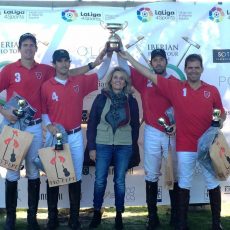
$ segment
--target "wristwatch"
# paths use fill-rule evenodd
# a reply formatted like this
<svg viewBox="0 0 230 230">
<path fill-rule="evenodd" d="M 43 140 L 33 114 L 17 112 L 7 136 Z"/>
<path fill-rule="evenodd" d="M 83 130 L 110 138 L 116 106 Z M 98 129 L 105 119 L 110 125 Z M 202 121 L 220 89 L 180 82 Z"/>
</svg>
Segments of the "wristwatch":
<svg viewBox="0 0 230 230">
<path fill-rule="evenodd" d="M 94 69 L 94 65 L 93 62 L 89 62 L 91 63 L 88 63 L 89 70 L 90 70 Z"/>
</svg>

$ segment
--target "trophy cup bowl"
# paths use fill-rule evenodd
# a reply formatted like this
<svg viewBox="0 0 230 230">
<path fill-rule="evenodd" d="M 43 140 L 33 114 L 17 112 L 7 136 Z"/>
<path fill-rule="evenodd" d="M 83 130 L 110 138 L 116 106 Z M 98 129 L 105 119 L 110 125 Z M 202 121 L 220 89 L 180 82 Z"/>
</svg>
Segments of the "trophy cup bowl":
<svg viewBox="0 0 230 230">
<path fill-rule="evenodd" d="M 26 103 L 27 102 L 23 99 L 19 99 L 18 101 L 18 105 L 19 107 L 20 108 L 16 109 L 13 110 L 13 114 L 19 118 L 22 118 L 24 116 L 25 112 L 23 108 L 25 107 Z"/>
<path fill-rule="evenodd" d="M 107 51 L 112 51 L 110 52 L 116 51 L 116 52 L 120 51 L 120 40 L 115 36 L 116 32 L 120 30 L 124 30 L 127 27 L 128 23 L 126 20 L 123 24 L 121 23 L 106 23 L 103 21 L 101 21 L 100 24 L 104 29 L 108 29 L 109 30 L 111 34 L 108 40 L 107 45 Z"/>
<path fill-rule="evenodd" d="M 63 150 L 64 149 L 63 146 L 62 137 L 62 133 L 58 133 L 60 132 L 56 133 L 56 136 L 55 134 L 57 141 L 57 143 L 55 145 L 55 150 Z"/>
<path fill-rule="evenodd" d="M 165 119 L 162 117 L 161 116 L 158 120 L 158 123 L 162 126 L 164 127 L 166 133 L 171 133 L 173 131 L 173 127 L 171 127 L 168 125 L 166 123 Z"/>
<path fill-rule="evenodd" d="M 214 109 L 213 112 L 212 117 L 212 121 L 211 126 L 216 127 L 220 127 L 220 120 L 221 110 L 218 109 Z"/>
</svg>

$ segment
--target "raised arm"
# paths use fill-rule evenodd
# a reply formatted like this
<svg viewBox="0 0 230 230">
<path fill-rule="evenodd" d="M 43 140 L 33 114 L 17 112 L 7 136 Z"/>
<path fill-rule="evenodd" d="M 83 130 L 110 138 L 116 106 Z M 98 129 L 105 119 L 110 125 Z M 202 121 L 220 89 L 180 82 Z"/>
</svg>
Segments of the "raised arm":
<svg viewBox="0 0 230 230">
<path fill-rule="evenodd" d="M 106 53 L 106 48 L 104 48 L 99 54 L 96 58 L 94 62 L 91 62 L 84 66 L 79 67 L 75 68 L 69 70 L 69 75 L 74 76 L 80 75 L 84 74 L 93 69 L 97 66 L 101 64 L 103 61 L 103 59 Z"/>
<path fill-rule="evenodd" d="M 148 68 L 141 64 L 137 61 L 126 51 L 122 51 L 118 53 L 120 54 L 119 55 L 124 59 L 128 60 L 134 68 L 138 70 L 138 72 L 139 72 L 144 76 L 150 80 L 155 84 L 157 84 L 157 75 L 153 72 L 150 71 L 149 68 Z"/>
</svg>

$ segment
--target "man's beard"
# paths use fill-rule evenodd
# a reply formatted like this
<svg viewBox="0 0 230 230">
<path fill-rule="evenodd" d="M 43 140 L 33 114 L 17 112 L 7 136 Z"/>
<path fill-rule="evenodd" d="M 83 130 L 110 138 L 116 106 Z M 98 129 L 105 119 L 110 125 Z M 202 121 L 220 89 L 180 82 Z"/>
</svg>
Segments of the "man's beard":
<svg viewBox="0 0 230 230">
<path fill-rule="evenodd" d="M 155 74 L 161 75 L 164 74 L 166 70 L 164 69 L 160 70 L 154 69 L 152 70 L 156 73 Z"/>
</svg>

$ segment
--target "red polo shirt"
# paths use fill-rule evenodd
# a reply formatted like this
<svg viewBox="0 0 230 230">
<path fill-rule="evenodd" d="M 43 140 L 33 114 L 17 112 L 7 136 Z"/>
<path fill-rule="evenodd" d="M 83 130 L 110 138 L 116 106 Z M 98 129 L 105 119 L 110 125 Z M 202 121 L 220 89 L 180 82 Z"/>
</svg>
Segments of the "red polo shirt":
<svg viewBox="0 0 230 230">
<path fill-rule="evenodd" d="M 140 93 L 142 102 L 143 114 L 144 119 L 145 123 L 155 128 L 164 132 L 164 128 L 158 124 L 158 118 L 162 117 L 165 118 L 167 124 L 169 124 L 169 122 L 168 118 L 165 114 L 166 110 L 171 106 L 170 101 L 160 93 L 159 89 L 150 81 L 136 70 L 130 66 L 131 70 L 131 75 L 132 83 L 136 90 Z M 170 76 L 170 78 L 172 77 L 174 76 Z"/>
<path fill-rule="evenodd" d="M 191 88 L 187 81 L 183 82 L 176 80 L 168 80 L 158 76 L 158 87 L 162 93 L 164 95 L 170 100 L 173 106 L 175 115 L 176 125 L 176 151 L 182 151 L 197 152 L 197 141 L 206 130 L 210 127 L 212 118 L 213 109 L 216 108 L 220 109 L 223 114 L 225 112 L 222 104 L 221 99 L 219 92 L 216 87 L 208 84 L 202 81 L 202 86 L 195 90 Z"/>
<path fill-rule="evenodd" d="M 35 62 L 31 69 L 28 69 L 21 65 L 20 59 L 19 61 L 9 64 L 3 68 L 0 74 L 0 92 L 6 89 L 7 95 L 7 102 L 11 98 L 14 92 L 25 98 L 37 111 L 34 118 L 41 118 L 41 86 L 45 81 L 54 76 L 55 72 L 54 68 L 50 66 L 43 64 L 39 64 Z"/>
<path fill-rule="evenodd" d="M 65 85 L 58 82 L 53 78 L 43 84 L 42 89 L 42 113 L 48 115 L 52 123 L 58 123 L 64 126 L 65 130 L 70 130 L 77 127 L 81 125 L 82 116 L 83 100 L 86 95 L 95 90 L 97 90 L 98 86 L 98 81 L 97 74 L 93 74 L 89 75 L 83 75 L 75 77 L 69 77 Z"/>
</svg>

